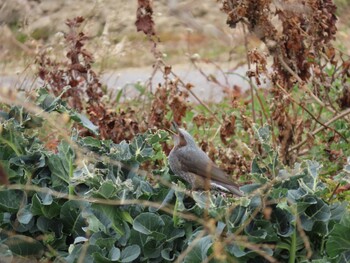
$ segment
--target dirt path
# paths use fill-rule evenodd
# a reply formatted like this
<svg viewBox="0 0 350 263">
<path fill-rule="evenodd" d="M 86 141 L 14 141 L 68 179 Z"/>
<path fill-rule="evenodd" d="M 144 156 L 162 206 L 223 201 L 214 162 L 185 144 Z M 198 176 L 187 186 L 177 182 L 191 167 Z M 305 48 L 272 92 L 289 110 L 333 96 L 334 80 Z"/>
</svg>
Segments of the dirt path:
<svg viewBox="0 0 350 263">
<path fill-rule="evenodd" d="M 152 75 L 152 66 L 147 67 L 137 68 L 125 68 L 115 72 L 104 73 L 101 78 L 102 83 L 106 85 L 110 89 L 118 90 L 122 89 L 124 90 L 123 97 L 125 99 L 131 99 L 139 94 L 133 84 L 139 82 L 143 84 L 150 80 L 150 76 Z M 193 92 L 201 99 L 205 101 L 216 102 L 220 101 L 224 97 L 223 88 L 218 85 L 208 81 L 199 71 L 195 69 L 193 65 L 176 65 L 171 69 L 186 83 L 190 83 L 194 85 Z M 201 68 L 207 76 L 211 75 L 215 77 L 217 81 L 227 88 L 232 88 L 235 84 L 244 90 L 248 88 L 248 84 L 245 77 L 246 68 L 241 67 L 231 72 L 230 68 L 224 66 L 221 71 L 212 66 L 205 65 Z M 33 78 L 31 77 L 10 75 L 0 76 L 0 88 L 5 88 L 9 89 L 18 88 L 30 88 L 33 84 Z M 152 79 L 152 87 L 164 82 L 161 72 L 157 72 Z M 33 85 L 40 85 L 40 81 L 36 81 Z"/>
</svg>

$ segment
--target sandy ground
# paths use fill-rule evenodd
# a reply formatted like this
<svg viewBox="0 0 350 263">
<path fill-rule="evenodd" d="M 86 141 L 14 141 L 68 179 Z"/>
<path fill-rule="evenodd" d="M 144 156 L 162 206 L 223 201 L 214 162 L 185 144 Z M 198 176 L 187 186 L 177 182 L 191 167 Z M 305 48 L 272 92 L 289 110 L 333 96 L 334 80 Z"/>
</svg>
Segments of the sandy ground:
<svg viewBox="0 0 350 263">
<path fill-rule="evenodd" d="M 1 37 L 0 50 L 0 64 L 7 63 L 7 68 L 15 68 L 24 57 L 31 56 L 44 48 L 50 48 L 57 51 L 57 55 L 60 55 L 59 50 L 63 47 L 61 32 L 67 32 L 66 19 L 71 19 L 77 16 L 82 16 L 86 18 L 82 28 L 83 32 L 90 37 L 88 49 L 93 53 L 97 62 L 107 59 L 107 67 L 114 68 L 136 66 L 144 66 L 150 63 L 153 59 L 144 34 L 137 31 L 135 26 L 137 5 L 137 0 L 82 0 L 78 2 L 70 0 L 1 0 L 0 5 L 0 33 Z M 160 40 L 161 51 L 167 54 L 172 64 L 184 63 L 185 53 L 215 53 L 210 56 L 216 58 L 222 48 L 228 49 L 237 37 L 226 24 L 226 18 L 220 10 L 220 4 L 215 0 L 208 0 L 199 2 L 194 0 L 155 0 L 153 4 L 153 16 L 156 33 Z"/>
<path fill-rule="evenodd" d="M 5 0 L 0 6 L 0 25 L 3 21 L 3 40 L 0 44 L 0 88 L 30 87 L 33 82 L 34 69 L 27 77 L 27 73 L 16 74 L 15 72 L 31 72 L 22 70 L 34 62 L 33 53 L 43 48 L 53 49 L 53 58 L 61 59 L 65 56 L 63 36 L 52 32 L 66 31 L 65 20 L 79 15 L 88 18 L 82 30 L 92 37 L 87 47 L 89 51 L 93 53 L 97 67 L 103 65 L 102 83 L 115 90 L 123 89 L 126 97 L 131 98 L 138 94 L 132 84 L 138 81 L 142 83 L 149 81 L 152 74 L 152 64 L 156 61 L 151 51 L 151 44 L 142 33 L 137 33 L 135 26 L 137 0 L 83 0 L 78 2 L 69 0 Z M 193 90 L 201 99 L 215 101 L 222 100 L 224 90 L 217 85 L 207 81 L 205 77 L 188 62 L 191 55 L 196 54 L 205 59 L 209 59 L 220 64 L 223 72 L 228 72 L 240 62 L 229 54 L 230 48 L 242 45 L 242 38 L 238 37 L 238 33 L 230 29 L 226 24 L 226 17 L 220 10 L 220 4 L 215 0 L 199 1 L 193 0 L 155 0 L 153 4 L 155 28 L 160 38 L 157 49 L 164 54 L 166 63 L 172 66 L 175 73 L 185 82 L 189 82 L 195 86 Z M 224 86 L 228 88 L 236 85 L 247 89 L 247 82 L 241 77 L 245 75 L 245 69 L 241 68 L 236 69 L 234 74 L 224 74 L 211 65 L 203 65 L 202 68 L 207 75 L 213 75 Z M 23 44 L 16 40 L 22 35 L 31 36 L 38 31 L 43 37 L 49 33 L 45 39 L 34 39 L 30 37 Z M 163 77 L 161 73 L 157 73 L 152 80 L 153 86 L 163 82 Z M 20 22 L 15 26 L 10 26 L 16 18 Z M 232 63 L 221 63 L 224 61 Z"/>
<path fill-rule="evenodd" d="M 194 86 L 192 90 L 201 100 L 212 102 L 217 102 L 223 99 L 224 95 L 225 95 L 223 89 L 226 88 L 230 89 L 235 85 L 241 87 L 243 91 L 247 90 L 249 85 L 245 77 L 246 69 L 245 67 L 241 67 L 234 70 L 230 69 L 228 65 L 224 66 L 220 70 L 210 65 L 202 65 L 201 68 L 204 73 L 208 76 L 215 76 L 216 80 L 222 84 L 220 85 L 216 84 L 207 80 L 205 76 L 191 65 L 175 65 L 172 69 L 175 74 L 183 81 L 186 83 L 190 83 Z M 140 95 L 136 88 L 135 90 L 134 83 L 138 83 L 143 84 L 151 82 L 153 89 L 160 83 L 164 83 L 163 74 L 159 71 L 151 78 L 153 69 L 151 67 L 125 68 L 117 71 L 113 71 L 102 74 L 101 78 L 101 82 L 107 86 L 111 90 L 117 92 L 121 89 L 123 89 L 123 99 L 131 99 L 134 97 Z M 19 75 L 2 75 L 0 78 L 0 88 L 4 89 L 23 88 L 29 89 L 34 87 L 38 87 L 42 82 L 29 76 Z M 195 98 L 190 97 L 190 100 L 195 101 Z M 175 79 L 173 75 L 170 79 Z"/>
</svg>

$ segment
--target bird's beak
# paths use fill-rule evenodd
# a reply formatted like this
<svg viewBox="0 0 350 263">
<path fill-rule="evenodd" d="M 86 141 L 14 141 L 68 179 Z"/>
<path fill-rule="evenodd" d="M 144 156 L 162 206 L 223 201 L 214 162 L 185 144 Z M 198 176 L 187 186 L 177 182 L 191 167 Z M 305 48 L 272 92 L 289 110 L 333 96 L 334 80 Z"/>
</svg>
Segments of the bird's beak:
<svg viewBox="0 0 350 263">
<path fill-rule="evenodd" d="M 175 132 L 173 136 L 174 136 L 175 144 L 181 147 L 187 145 L 187 143 L 184 137 L 175 121 L 172 121 L 172 125 L 174 130 L 175 130 Z"/>
<path fill-rule="evenodd" d="M 170 134 L 174 136 L 178 136 L 179 134 L 179 129 L 177 124 L 173 121 L 172 122 L 172 127 L 169 129 L 167 128 L 163 128 L 170 133 Z"/>
<path fill-rule="evenodd" d="M 172 126 L 174 130 L 178 135 L 179 133 L 179 128 L 175 121 L 172 121 Z"/>
</svg>

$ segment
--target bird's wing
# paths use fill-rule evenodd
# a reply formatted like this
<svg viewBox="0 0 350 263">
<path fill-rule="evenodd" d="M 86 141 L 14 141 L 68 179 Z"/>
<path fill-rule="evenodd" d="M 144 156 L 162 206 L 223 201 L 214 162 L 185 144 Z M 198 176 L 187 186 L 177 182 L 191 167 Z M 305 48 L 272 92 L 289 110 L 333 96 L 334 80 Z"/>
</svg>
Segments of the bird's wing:
<svg viewBox="0 0 350 263">
<path fill-rule="evenodd" d="M 178 152 L 177 156 L 179 160 L 182 165 L 182 169 L 189 172 L 196 174 L 202 177 L 214 181 L 229 185 L 236 186 L 233 182 L 227 175 L 227 174 L 214 164 L 208 156 L 201 149 L 197 148 L 191 148 L 184 151 Z"/>
</svg>

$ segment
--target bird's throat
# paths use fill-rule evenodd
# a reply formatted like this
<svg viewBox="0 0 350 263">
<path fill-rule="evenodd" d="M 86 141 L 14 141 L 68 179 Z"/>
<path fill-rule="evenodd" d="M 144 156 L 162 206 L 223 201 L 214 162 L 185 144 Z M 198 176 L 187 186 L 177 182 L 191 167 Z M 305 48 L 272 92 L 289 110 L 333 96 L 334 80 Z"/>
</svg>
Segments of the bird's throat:
<svg viewBox="0 0 350 263">
<path fill-rule="evenodd" d="M 187 145 L 187 142 L 184 136 L 180 133 L 179 136 L 179 142 L 178 146 L 181 147 L 183 147 Z"/>
<path fill-rule="evenodd" d="M 183 147 L 187 145 L 187 143 L 184 137 L 183 136 L 179 136 L 179 147 Z"/>
</svg>

